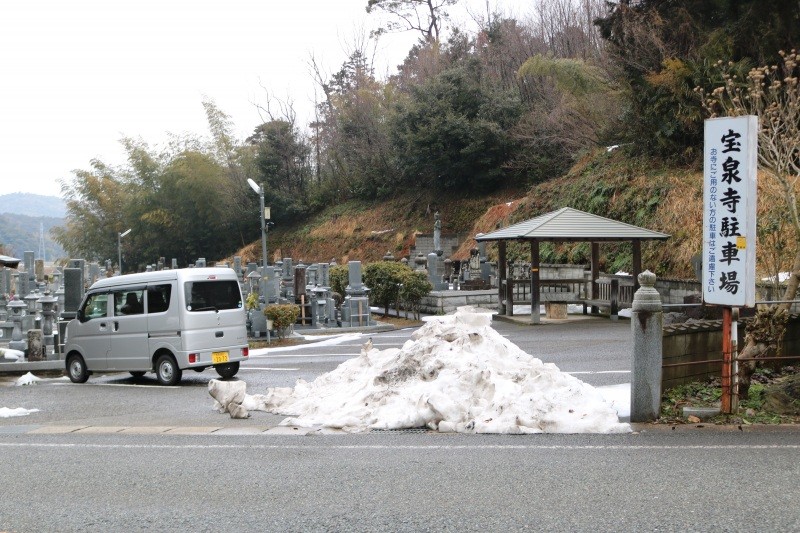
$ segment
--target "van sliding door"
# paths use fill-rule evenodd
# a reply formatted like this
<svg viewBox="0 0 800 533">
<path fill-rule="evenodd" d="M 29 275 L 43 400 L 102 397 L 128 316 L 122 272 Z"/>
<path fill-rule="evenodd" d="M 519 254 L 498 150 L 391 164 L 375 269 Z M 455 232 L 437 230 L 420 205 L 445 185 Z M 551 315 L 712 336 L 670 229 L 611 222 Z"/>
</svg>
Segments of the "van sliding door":
<svg viewBox="0 0 800 533">
<path fill-rule="evenodd" d="M 130 288 L 113 291 L 113 316 L 111 320 L 111 346 L 108 361 L 108 370 L 133 371 L 139 371 L 148 370 L 152 367 L 148 350 L 148 338 L 147 317 L 144 311 L 144 287 Z"/>
</svg>

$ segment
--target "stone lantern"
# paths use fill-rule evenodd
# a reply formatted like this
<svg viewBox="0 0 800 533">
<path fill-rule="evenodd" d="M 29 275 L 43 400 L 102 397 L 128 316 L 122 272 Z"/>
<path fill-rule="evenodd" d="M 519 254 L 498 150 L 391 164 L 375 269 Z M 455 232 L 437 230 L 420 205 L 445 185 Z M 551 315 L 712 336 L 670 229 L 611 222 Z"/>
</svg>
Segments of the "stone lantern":
<svg viewBox="0 0 800 533">
<path fill-rule="evenodd" d="M 24 302 L 26 305 L 26 314 L 23 316 L 22 325 L 23 330 L 27 330 L 37 328 L 36 322 L 38 318 L 37 313 L 37 303 L 40 297 L 37 290 L 37 292 L 31 292 L 23 298 Z"/>
<path fill-rule="evenodd" d="M 27 305 L 14 296 L 7 306 L 10 312 L 10 318 L 13 323 L 13 328 L 11 340 L 9 344 L 9 349 L 24 351 L 28 344 L 23 340 L 22 327 L 23 312 L 27 307 Z"/>
<path fill-rule="evenodd" d="M 259 281 L 262 276 L 256 270 L 252 270 L 247 276 L 250 288 L 250 293 L 254 292 L 259 293 Z"/>
<path fill-rule="evenodd" d="M 42 331 L 46 348 L 47 347 L 48 353 L 53 353 L 55 345 L 54 340 L 55 336 L 53 330 L 53 320 L 55 313 L 55 307 L 58 301 L 57 299 L 50 294 L 50 291 L 46 291 L 43 296 L 38 300 L 42 308 L 43 321 L 42 326 Z"/>
</svg>

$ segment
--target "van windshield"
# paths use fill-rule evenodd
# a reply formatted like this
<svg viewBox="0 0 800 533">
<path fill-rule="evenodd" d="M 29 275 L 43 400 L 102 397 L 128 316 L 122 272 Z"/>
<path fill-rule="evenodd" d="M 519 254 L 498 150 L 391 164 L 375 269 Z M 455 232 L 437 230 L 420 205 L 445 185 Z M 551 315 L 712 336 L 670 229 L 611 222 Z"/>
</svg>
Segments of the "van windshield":
<svg viewBox="0 0 800 533">
<path fill-rule="evenodd" d="M 193 312 L 216 310 L 214 311 L 242 308 L 242 298 L 238 282 L 231 280 L 215 280 L 211 281 L 205 281 L 185 282 L 184 287 L 187 310 Z"/>
</svg>

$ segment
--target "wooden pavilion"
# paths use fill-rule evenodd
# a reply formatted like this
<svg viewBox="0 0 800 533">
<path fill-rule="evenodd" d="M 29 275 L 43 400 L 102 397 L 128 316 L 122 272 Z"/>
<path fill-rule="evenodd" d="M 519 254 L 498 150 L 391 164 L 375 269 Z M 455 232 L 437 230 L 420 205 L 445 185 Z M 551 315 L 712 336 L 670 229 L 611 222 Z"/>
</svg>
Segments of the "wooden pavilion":
<svg viewBox="0 0 800 533">
<path fill-rule="evenodd" d="M 486 234 L 476 236 L 476 240 L 482 242 L 498 242 L 498 286 L 501 309 L 505 298 L 503 291 L 505 286 L 507 266 L 506 245 L 508 241 L 526 241 L 530 244 L 531 270 L 530 274 L 531 318 L 534 323 L 539 323 L 540 291 L 541 287 L 539 274 L 540 262 L 540 242 L 591 242 L 591 295 L 598 295 L 599 259 L 599 243 L 607 242 L 630 241 L 632 246 L 634 291 L 638 288 L 638 274 L 642 271 L 641 258 L 641 242 L 645 240 L 667 240 L 669 235 L 628 224 L 568 207 L 563 208 Z"/>
</svg>

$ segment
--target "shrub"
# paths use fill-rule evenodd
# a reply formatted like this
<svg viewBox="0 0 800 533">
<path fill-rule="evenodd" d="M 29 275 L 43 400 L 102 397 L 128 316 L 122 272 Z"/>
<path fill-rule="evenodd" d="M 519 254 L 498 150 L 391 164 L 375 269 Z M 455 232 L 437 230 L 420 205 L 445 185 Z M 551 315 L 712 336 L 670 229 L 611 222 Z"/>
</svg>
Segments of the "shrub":
<svg viewBox="0 0 800 533">
<path fill-rule="evenodd" d="M 247 310 L 252 310 L 258 308 L 259 296 L 257 292 L 251 292 L 246 299 L 245 305 Z"/>
<path fill-rule="evenodd" d="M 368 264 L 364 269 L 364 283 L 370 290 L 370 299 L 373 303 L 384 307 L 384 316 L 388 316 L 388 309 L 392 302 L 396 302 L 400 297 L 410 300 L 411 295 L 417 300 L 429 292 L 433 288 L 424 278 L 424 273 L 421 278 L 419 273 L 414 273 L 411 268 L 400 263 L 382 261 Z M 403 294 L 399 293 L 402 285 Z M 410 284 L 407 290 L 405 284 Z"/>
<path fill-rule="evenodd" d="M 349 267 L 346 265 L 338 265 L 332 266 L 329 270 L 329 280 L 332 291 L 341 295 L 345 295 L 345 290 L 348 285 L 349 279 Z"/>
<path fill-rule="evenodd" d="M 295 323 L 300 314 L 300 306 L 293 304 L 276 304 L 274 305 L 269 305 L 263 310 L 266 317 L 273 322 L 273 326 L 280 338 L 283 338 L 287 329 Z"/>
</svg>

